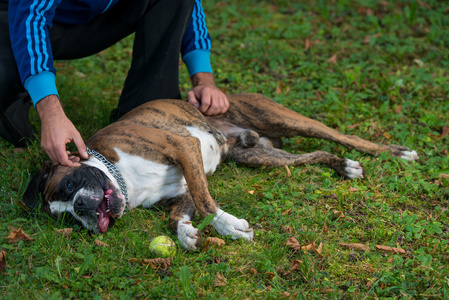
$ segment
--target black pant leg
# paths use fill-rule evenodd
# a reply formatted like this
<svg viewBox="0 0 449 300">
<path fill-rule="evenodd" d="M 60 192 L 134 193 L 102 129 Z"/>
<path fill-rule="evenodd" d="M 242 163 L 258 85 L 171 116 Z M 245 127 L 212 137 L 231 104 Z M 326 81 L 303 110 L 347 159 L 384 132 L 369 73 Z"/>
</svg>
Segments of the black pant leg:
<svg viewBox="0 0 449 300">
<path fill-rule="evenodd" d="M 11 47 L 9 35 L 8 12 L 8 3 L 0 3 L 0 136 L 17 146 L 24 147 L 30 142 L 34 132 L 28 120 L 29 109 L 32 105 L 31 100 L 27 92 L 22 85 Z"/>
</svg>

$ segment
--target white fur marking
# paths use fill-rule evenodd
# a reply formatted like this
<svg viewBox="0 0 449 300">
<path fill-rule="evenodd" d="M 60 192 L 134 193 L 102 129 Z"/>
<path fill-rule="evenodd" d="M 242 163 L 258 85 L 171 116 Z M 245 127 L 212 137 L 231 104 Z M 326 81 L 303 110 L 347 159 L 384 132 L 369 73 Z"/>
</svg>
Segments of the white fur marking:
<svg viewBox="0 0 449 300">
<path fill-rule="evenodd" d="M 236 239 L 241 238 L 247 241 L 252 241 L 254 237 L 254 232 L 249 226 L 248 222 L 243 219 L 239 219 L 232 215 L 227 213 L 220 209 L 218 209 L 214 218 L 212 222 L 212 226 L 216 229 L 219 234 L 226 236 L 231 235 L 232 239 Z"/>
<path fill-rule="evenodd" d="M 212 134 L 205 132 L 195 127 L 186 127 L 192 136 L 197 138 L 200 140 L 203 163 L 205 173 L 208 174 L 214 172 L 221 161 L 221 154 L 219 150 L 220 148 L 215 138 Z"/>
<path fill-rule="evenodd" d="M 133 208 L 141 205 L 147 208 L 161 200 L 175 197 L 186 192 L 186 181 L 180 169 L 174 165 L 165 165 L 146 160 L 138 156 L 133 156 L 119 150 L 115 149 L 120 159 L 116 165 L 122 174 L 127 187 L 129 198 L 129 207 Z"/>
<path fill-rule="evenodd" d="M 403 151 L 403 156 L 402 154 L 401 158 L 409 161 L 414 161 L 419 159 L 419 156 L 418 156 L 416 151 L 412 150 L 413 151 Z"/>
<path fill-rule="evenodd" d="M 178 221 L 177 234 L 178 239 L 182 247 L 187 250 L 196 250 L 196 244 L 197 242 L 200 237 L 200 232 L 197 228 L 193 227 L 189 217 L 190 216 L 184 215 L 182 219 Z"/>
<path fill-rule="evenodd" d="M 364 178 L 363 173 L 363 168 L 359 162 L 348 159 L 346 159 L 346 163 L 347 167 L 346 166 L 345 170 L 347 173 L 348 178 L 353 179 L 359 178 L 362 179 Z"/>
</svg>

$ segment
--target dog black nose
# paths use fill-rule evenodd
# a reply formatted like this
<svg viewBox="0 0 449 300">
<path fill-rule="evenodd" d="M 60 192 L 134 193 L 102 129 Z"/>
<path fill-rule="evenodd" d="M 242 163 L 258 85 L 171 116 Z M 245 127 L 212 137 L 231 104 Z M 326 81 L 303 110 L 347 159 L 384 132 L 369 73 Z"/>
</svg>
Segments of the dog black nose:
<svg viewBox="0 0 449 300">
<path fill-rule="evenodd" d="M 80 213 L 84 212 L 88 210 L 88 205 L 81 199 L 77 199 L 74 203 L 74 211 L 78 213 Z"/>
</svg>

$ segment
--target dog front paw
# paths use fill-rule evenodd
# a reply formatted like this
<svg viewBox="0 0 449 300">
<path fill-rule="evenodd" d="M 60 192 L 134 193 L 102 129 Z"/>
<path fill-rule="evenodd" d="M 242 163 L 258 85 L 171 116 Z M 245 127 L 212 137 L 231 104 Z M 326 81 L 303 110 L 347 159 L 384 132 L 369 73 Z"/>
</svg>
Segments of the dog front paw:
<svg viewBox="0 0 449 300">
<path fill-rule="evenodd" d="M 219 234 L 225 236 L 231 236 L 232 239 L 238 239 L 240 238 L 246 241 L 252 241 L 254 237 L 254 231 L 249 225 L 247 221 L 243 219 L 239 219 L 232 215 L 227 213 L 220 209 L 219 208 L 212 222 L 212 226 L 216 229 Z"/>
<path fill-rule="evenodd" d="M 359 162 L 348 159 L 346 159 L 346 165 L 345 169 L 346 175 L 349 179 L 358 179 L 356 178 L 363 179 L 364 177 L 364 170 L 362 166 Z"/>
<path fill-rule="evenodd" d="M 182 220 L 178 222 L 177 232 L 177 236 L 182 248 L 192 251 L 198 249 L 202 244 L 202 238 L 200 230 L 192 226 L 192 222 L 184 220 Z"/>
</svg>

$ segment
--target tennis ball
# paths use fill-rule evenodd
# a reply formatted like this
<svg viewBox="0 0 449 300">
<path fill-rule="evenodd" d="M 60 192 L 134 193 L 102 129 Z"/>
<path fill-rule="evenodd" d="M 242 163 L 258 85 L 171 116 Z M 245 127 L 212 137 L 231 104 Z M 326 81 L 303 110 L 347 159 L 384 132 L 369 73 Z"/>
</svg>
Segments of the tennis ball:
<svg viewBox="0 0 449 300">
<path fill-rule="evenodd" d="M 149 247 L 150 251 L 154 256 L 159 257 L 165 258 L 172 257 L 175 255 L 176 251 L 176 245 L 172 239 L 166 236 L 158 236 L 151 241 Z"/>
</svg>

